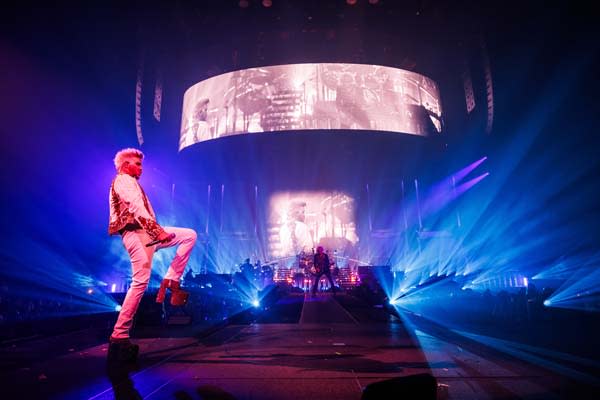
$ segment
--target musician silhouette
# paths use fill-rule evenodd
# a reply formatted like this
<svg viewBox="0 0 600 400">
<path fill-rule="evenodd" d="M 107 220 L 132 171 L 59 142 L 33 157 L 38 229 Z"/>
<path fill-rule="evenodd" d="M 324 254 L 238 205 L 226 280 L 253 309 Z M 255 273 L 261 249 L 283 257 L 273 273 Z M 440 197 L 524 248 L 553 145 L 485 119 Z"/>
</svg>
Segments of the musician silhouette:
<svg viewBox="0 0 600 400">
<path fill-rule="evenodd" d="M 314 255 L 314 259 L 313 264 L 316 271 L 315 276 L 315 280 L 311 291 L 313 295 L 316 293 L 321 276 L 325 275 L 330 282 L 333 293 L 335 294 L 336 290 L 331 274 L 331 266 L 330 261 L 328 255 L 324 251 L 323 247 L 319 246 L 317 249 L 317 253 Z"/>
</svg>

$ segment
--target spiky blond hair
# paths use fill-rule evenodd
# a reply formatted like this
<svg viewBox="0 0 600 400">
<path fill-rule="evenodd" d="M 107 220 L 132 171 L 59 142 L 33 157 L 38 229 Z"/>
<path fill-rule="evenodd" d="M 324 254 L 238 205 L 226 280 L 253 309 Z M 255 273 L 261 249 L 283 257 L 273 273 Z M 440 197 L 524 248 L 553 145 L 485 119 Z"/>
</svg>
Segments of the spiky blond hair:
<svg viewBox="0 0 600 400">
<path fill-rule="evenodd" d="M 133 148 L 126 148 L 117 152 L 114 158 L 114 164 L 117 171 L 121 171 L 120 170 L 125 160 L 126 159 L 132 156 L 142 159 L 145 158 L 143 152 L 137 149 Z"/>
</svg>

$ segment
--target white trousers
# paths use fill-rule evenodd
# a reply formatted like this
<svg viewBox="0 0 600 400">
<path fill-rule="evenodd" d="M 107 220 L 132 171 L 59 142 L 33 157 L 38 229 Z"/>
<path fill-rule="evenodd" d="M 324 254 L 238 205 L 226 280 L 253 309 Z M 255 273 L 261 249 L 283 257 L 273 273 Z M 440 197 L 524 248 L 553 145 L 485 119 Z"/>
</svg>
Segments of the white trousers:
<svg viewBox="0 0 600 400">
<path fill-rule="evenodd" d="M 176 281 L 180 280 L 196 241 L 197 235 L 195 231 L 187 228 L 169 227 L 162 227 L 167 233 L 176 235 L 174 239 L 164 244 L 146 247 L 152 240 L 144 230 L 128 231 L 122 235 L 123 244 L 130 256 L 132 268 L 132 281 L 125 298 L 111 337 L 117 339 L 128 338 L 135 314 L 150 280 L 153 254 L 158 249 L 177 246 L 176 254 L 172 261 L 164 278 Z"/>
</svg>

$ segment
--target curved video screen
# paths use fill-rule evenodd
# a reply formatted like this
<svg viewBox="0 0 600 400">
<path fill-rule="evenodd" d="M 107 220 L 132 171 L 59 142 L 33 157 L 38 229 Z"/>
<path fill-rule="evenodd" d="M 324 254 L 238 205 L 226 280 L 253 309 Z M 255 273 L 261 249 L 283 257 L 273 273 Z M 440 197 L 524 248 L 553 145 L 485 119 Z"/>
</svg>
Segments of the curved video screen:
<svg viewBox="0 0 600 400">
<path fill-rule="evenodd" d="M 340 129 L 389 131 L 424 136 L 429 136 L 442 131 L 442 110 L 438 86 L 433 80 L 417 73 L 395 68 L 373 65 L 332 63 L 311 63 L 273 66 L 245 69 L 216 76 L 198 83 L 188 89 L 184 96 L 179 149 L 201 142 L 232 135 L 263 132 Z"/>
</svg>

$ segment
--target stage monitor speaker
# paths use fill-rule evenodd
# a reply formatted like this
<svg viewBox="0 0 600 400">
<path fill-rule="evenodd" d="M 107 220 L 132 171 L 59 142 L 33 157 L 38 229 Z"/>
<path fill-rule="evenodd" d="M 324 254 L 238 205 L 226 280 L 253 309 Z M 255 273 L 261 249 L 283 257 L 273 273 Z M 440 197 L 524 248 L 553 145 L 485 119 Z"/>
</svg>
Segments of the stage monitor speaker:
<svg viewBox="0 0 600 400">
<path fill-rule="evenodd" d="M 398 377 L 387 380 L 371 383 L 365 388 L 362 395 L 361 400 L 382 400 L 389 399 L 400 400 L 404 399 L 417 400 L 436 400 L 437 390 L 436 378 L 429 374 L 424 373 L 402 377 Z"/>
</svg>

